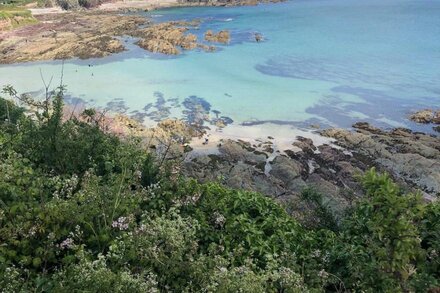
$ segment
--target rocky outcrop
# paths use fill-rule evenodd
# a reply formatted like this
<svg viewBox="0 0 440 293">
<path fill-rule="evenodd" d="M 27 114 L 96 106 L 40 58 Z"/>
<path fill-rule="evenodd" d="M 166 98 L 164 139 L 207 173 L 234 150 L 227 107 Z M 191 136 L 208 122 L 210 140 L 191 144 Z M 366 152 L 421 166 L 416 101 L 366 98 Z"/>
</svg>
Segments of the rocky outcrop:
<svg viewBox="0 0 440 293">
<path fill-rule="evenodd" d="M 382 130 L 365 123 L 358 123 L 354 125 L 355 131 L 340 129 L 329 129 L 322 131 L 322 135 L 336 139 L 335 144 L 315 145 L 311 139 L 298 136 L 291 148 L 282 152 L 275 150 L 270 140 L 253 144 L 247 142 L 227 140 L 218 145 L 218 152 L 192 156 L 183 163 L 183 173 L 204 182 L 219 181 L 230 187 L 257 191 L 274 198 L 283 204 L 290 213 L 301 219 L 311 220 L 309 203 L 305 202 L 301 194 L 306 189 L 311 188 L 322 195 L 324 204 L 337 216 L 355 200 L 364 194 L 357 177 L 372 167 L 389 172 L 395 181 L 409 192 L 421 190 L 428 201 L 440 196 L 440 138 L 400 128 L 389 131 Z"/>
<path fill-rule="evenodd" d="M 76 57 L 84 59 L 91 58 L 102 57 L 125 50 L 123 43 L 116 37 L 126 35 L 130 35 L 139 28 L 139 26 L 146 23 L 146 19 L 144 17 L 132 15 L 119 15 L 115 13 L 81 12 L 83 13 L 69 13 L 49 15 L 41 15 L 37 16 L 39 23 L 0 33 L 0 63 L 10 63 L 43 60 L 60 59 L 72 58 Z"/>
<path fill-rule="evenodd" d="M 142 39 L 136 43 L 141 47 L 152 52 L 172 55 L 176 55 L 180 53 L 179 49 L 188 50 L 194 49 L 198 47 L 197 38 L 194 34 L 186 34 L 189 28 L 177 26 L 175 23 L 162 23 L 140 30 L 134 34 Z"/>
<path fill-rule="evenodd" d="M 220 31 L 217 33 L 213 32 L 212 30 L 208 30 L 205 34 L 204 37 L 206 41 L 220 43 L 226 44 L 230 42 L 230 35 L 229 31 L 225 30 Z"/>
<path fill-rule="evenodd" d="M 423 109 L 425 110 L 418 111 L 414 113 L 410 116 L 410 120 L 411 120 L 418 123 L 423 123 L 427 124 L 429 123 L 440 124 L 440 110 L 435 111 L 431 109 Z"/>
<path fill-rule="evenodd" d="M 437 125 L 432 127 L 434 131 L 439 132 L 440 132 L 440 110 L 434 111 L 436 110 L 429 109 L 425 109 L 416 112 L 411 115 L 410 115 L 409 119 L 417 123 L 430 124 L 432 124 Z"/>
<path fill-rule="evenodd" d="M 130 36 L 138 38 L 137 45 L 148 51 L 170 55 L 177 55 L 183 50 L 192 50 L 196 48 L 210 52 L 215 51 L 215 47 L 197 42 L 197 36 L 188 32 L 189 28 L 196 28 L 200 25 L 200 20 L 186 21 L 173 21 L 164 23 L 154 24 L 144 17 L 136 15 L 121 15 L 114 12 L 106 12 L 95 11 L 91 12 L 72 12 L 60 14 L 54 14 L 38 15 L 38 24 L 28 26 L 0 33 L 0 64 L 44 60 L 78 58 L 83 59 L 104 57 L 116 53 L 124 51 L 125 47 L 119 37 Z"/>
<path fill-rule="evenodd" d="M 374 164 L 390 172 L 397 178 L 401 178 L 409 184 L 421 189 L 428 194 L 433 195 L 440 195 L 440 138 L 420 133 L 414 133 L 407 129 L 398 128 L 391 131 L 382 131 L 372 127 L 367 124 L 354 124 L 355 132 L 343 129 L 331 129 L 322 131 L 322 135 L 337 139 L 338 144 L 356 153 L 369 158 Z"/>
<path fill-rule="evenodd" d="M 322 193 L 324 200 L 337 214 L 349 204 L 349 200 L 346 194 L 354 194 L 358 196 L 362 194 L 361 189 L 356 179 L 356 175 L 367 169 L 369 165 L 354 157 L 344 153 L 342 149 L 326 145 L 315 147 L 312 142 L 304 138 L 298 138 L 298 141 L 302 141 L 299 151 L 274 152 L 269 141 L 255 145 L 246 142 L 227 140 L 218 146 L 218 153 L 193 157 L 185 162 L 183 167 L 184 173 L 203 182 L 220 181 L 229 187 L 257 191 L 272 197 L 290 207 L 290 213 L 298 213 L 301 192 L 306 188 L 313 188 Z"/>
<path fill-rule="evenodd" d="M 12 28 L 12 21 L 9 19 L 0 19 L 0 31 L 4 31 L 8 30 Z"/>
<path fill-rule="evenodd" d="M 153 39 L 147 40 L 148 39 L 143 39 L 135 43 L 139 46 L 144 49 L 154 53 L 161 53 L 169 55 L 176 55 L 180 54 L 180 51 L 173 44 L 166 40 L 157 39 Z"/>
</svg>

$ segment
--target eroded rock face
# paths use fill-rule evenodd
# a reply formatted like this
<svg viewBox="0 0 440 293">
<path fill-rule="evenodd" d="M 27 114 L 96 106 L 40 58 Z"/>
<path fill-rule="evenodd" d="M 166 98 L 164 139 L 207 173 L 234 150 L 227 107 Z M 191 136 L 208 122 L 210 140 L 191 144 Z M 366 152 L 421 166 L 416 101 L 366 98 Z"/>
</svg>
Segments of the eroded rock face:
<svg viewBox="0 0 440 293">
<path fill-rule="evenodd" d="M 229 31 L 225 30 L 220 31 L 217 33 L 213 32 L 212 30 L 208 30 L 205 34 L 204 38 L 205 38 L 206 41 L 220 43 L 226 44 L 230 42 L 230 35 Z"/>
</svg>

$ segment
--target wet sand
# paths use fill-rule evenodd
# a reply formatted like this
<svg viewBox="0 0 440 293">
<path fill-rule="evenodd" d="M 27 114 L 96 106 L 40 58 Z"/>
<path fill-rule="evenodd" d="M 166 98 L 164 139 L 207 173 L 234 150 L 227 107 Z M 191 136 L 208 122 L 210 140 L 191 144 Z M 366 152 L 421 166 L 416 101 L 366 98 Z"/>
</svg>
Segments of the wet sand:
<svg viewBox="0 0 440 293">
<path fill-rule="evenodd" d="M 335 141 L 334 139 L 322 136 L 313 129 L 302 129 L 289 125 L 279 125 L 271 123 L 266 123 L 261 125 L 247 126 L 231 124 L 221 129 L 215 129 L 207 130 L 206 134 L 199 138 L 193 138 L 190 145 L 195 153 L 215 153 L 218 145 L 227 140 L 241 141 L 248 142 L 254 145 L 263 144 L 270 142 L 274 150 L 282 153 L 286 150 L 298 151 L 300 150 L 291 143 L 297 141 L 297 137 L 303 137 L 311 139 L 316 146 L 327 144 L 332 146 Z"/>
</svg>

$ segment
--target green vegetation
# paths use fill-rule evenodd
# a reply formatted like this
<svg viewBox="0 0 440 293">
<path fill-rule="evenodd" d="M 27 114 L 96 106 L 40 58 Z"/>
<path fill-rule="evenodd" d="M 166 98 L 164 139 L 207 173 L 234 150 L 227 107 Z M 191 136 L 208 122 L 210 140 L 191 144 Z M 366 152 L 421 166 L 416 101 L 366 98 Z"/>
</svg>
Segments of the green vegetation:
<svg viewBox="0 0 440 293">
<path fill-rule="evenodd" d="M 2 0 L 0 3 L 0 7 L 5 7 L 9 6 L 10 7 L 19 6 L 23 6 L 30 3 L 35 2 L 34 0 Z"/>
<path fill-rule="evenodd" d="M 24 8 L 6 5 L 0 5 L 0 21 L 8 20 L 10 21 L 9 28 L 14 28 L 23 25 L 34 23 L 38 22 L 37 21 L 32 15 L 30 11 Z"/>
<path fill-rule="evenodd" d="M 37 7 L 52 7 L 56 5 L 60 6 L 63 10 L 70 10 L 84 8 L 92 8 L 98 6 L 104 2 L 101 0 L 7 0 L 5 1 L 0 1 L 0 20 L 5 19 L 9 19 L 13 20 L 19 17 L 23 17 L 28 19 L 28 22 L 23 24 L 34 23 L 38 21 L 32 17 L 31 12 L 24 7 L 26 5 L 35 2 Z"/>
<path fill-rule="evenodd" d="M 367 196 L 338 220 L 332 217 L 318 195 L 307 189 L 303 200 L 311 200 L 317 204 L 316 217 L 321 218 L 313 225 L 303 227 L 271 199 L 260 194 L 228 189 L 216 183 L 200 184 L 172 171 L 172 165 L 164 164 L 144 147 L 139 139 L 129 138 L 123 140 L 102 131 L 99 124 L 76 119 L 62 121 L 63 87 L 40 102 L 18 94 L 8 86 L 4 91 L 9 100 L 0 99 L 0 288 L 5 292 L 298 292 L 423 292 L 440 285 L 440 264 L 438 254 L 440 250 L 440 205 L 436 203 L 423 203 L 418 194 L 403 194 L 387 175 L 370 171 L 361 180 Z M 16 106 L 18 102 L 26 105 L 28 110 Z M 83 115 L 90 116 L 95 112 L 88 109 Z"/>
<path fill-rule="evenodd" d="M 40 0 L 39 4 L 40 6 L 51 7 L 55 5 L 55 4 L 61 7 L 62 9 L 67 10 L 71 10 L 83 8 L 92 8 L 98 6 L 104 2 L 101 0 Z"/>
<path fill-rule="evenodd" d="M 16 17 L 21 17 L 26 18 L 32 17 L 31 13 L 30 11 L 23 8 L 18 7 L 6 6 L 0 6 L 0 19 L 4 19 Z"/>
</svg>

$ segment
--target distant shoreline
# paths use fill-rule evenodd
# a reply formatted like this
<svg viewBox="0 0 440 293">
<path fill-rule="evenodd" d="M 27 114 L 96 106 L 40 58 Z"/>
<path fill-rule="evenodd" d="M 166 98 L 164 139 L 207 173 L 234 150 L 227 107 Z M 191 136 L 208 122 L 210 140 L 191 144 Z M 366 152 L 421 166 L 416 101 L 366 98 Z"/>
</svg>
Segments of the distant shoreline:
<svg viewBox="0 0 440 293">
<path fill-rule="evenodd" d="M 120 14 L 121 12 L 146 11 L 176 7 L 248 6 L 263 3 L 270 3 L 283 2 L 284 0 L 261 1 L 247 0 L 225 3 L 214 2 L 206 3 L 181 3 L 176 0 L 167 0 L 159 2 L 155 0 L 135 0 L 131 1 L 120 1 L 104 3 L 97 7 L 84 10 L 64 10 L 59 7 L 43 8 L 37 8 L 33 6 L 24 7 L 31 11 L 35 23 L 5 30 L 0 27 L 0 51 L 4 53 L 0 57 L 0 64 L 11 64 L 37 61 L 56 60 L 101 58 L 126 51 L 126 46 L 119 38 L 127 36 L 137 39 L 135 44 L 148 51 L 168 55 L 176 55 L 186 50 L 198 50 L 208 52 L 216 51 L 215 43 L 222 43 L 227 44 L 229 40 L 229 32 L 223 32 L 227 34 L 227 39 L 218 40 L 217 32 L 209 32 L 216 38 L 197 40 L 196 35 L 186 32 L 191 28 L 196 28 L 201 22 L 197 20 L 163 22 L 155 23 L 147 17 L 133 14 Z"/>
</svg>

